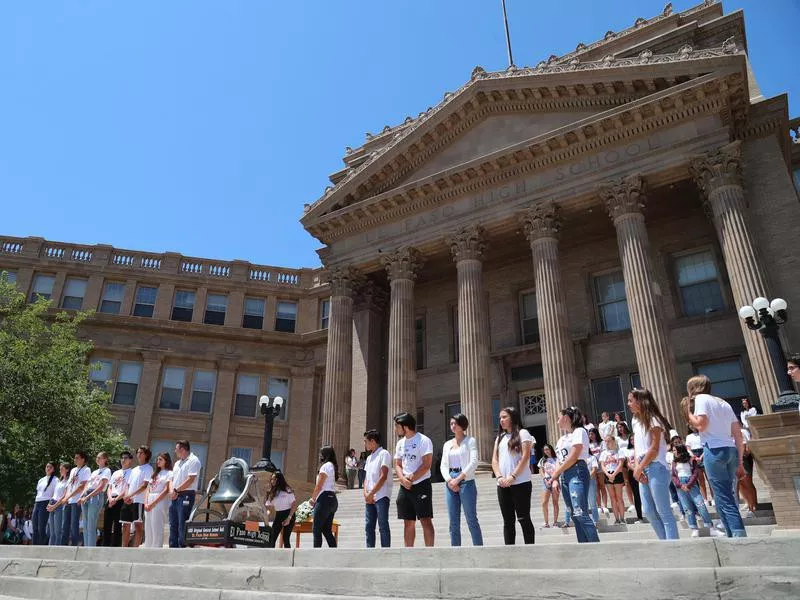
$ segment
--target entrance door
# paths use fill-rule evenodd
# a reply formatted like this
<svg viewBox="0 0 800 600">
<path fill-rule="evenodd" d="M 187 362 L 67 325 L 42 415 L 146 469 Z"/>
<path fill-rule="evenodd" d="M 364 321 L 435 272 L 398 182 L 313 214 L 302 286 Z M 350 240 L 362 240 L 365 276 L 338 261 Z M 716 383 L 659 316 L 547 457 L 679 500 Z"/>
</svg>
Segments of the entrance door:
<svg viewBox="0 0 800 600">
<path fill-rule="evenodd" d="M 523 425 L 536 440 L 536 444 L 534 448 L 537 457 L 541 456 L 543 446 L 547 441 L 547 412 L 546 407 L 545 394 L 543 389 L 525 391 L 519 393 L 519 407 Z"/>
</svg>

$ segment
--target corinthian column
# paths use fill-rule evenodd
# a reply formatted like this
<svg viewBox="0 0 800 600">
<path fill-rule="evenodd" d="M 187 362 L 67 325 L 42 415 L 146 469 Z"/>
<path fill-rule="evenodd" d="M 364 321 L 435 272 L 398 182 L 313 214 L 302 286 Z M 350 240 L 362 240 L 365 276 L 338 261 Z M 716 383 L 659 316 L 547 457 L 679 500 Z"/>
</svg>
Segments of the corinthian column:
<svg viewBox="0 0 800 600">
<path fill-rule="evenodd" d="M 751 304 L 752 300 L 760 296 L 768 297 L 762 268 L 758 260 L 749 224 L 742 180 L 741 141 L 736 141 L 706 155 L 693 158 L 690 169 L 697 184 L 705 194 L 707 211 L 714 224 L 723 253 L 736 308 Z M 769 412 L 778 395 L 778 390 L 765 344 L 740 321 L 746 346 L 763 411 Z"/>
<path fill-rule="evenodd" d="M 612 182 L 600 188 L 600 194 L 615 225 L 623 271 L 635 351 L 642 384 L 651 391 L 665 416 L 673 426 L 680 422 L 679 403 L 682 396 L 682 388 L 679 384 L 675 359 L 664 317 L 661 291 L 655 276 L 643 211 L 645 206 L 645 183 L 639 175 L 633 175 Z"/>
<path fill-rule="evenodd" d="M 546 398 L 548 439 L 555 440 L 559 435 L 558 419 L 562 408 L 580 403 L 580 393 L 566 308 L 567 304 L 563 286 L 558 254 L 558 244 L 561 222 L 556 205 L 549 203 L 537 206 L 521 216 L 526 236 L 530 244 L 534 272 L 538 322 Z"/>
<path fill-rule="evenodd" d="M 414 290 L 414 282 L 423 262 L 419 252 L 413 248 L 399 248 L 381 257 L 387 271 L 390 283 L 389 345 L 388 350 L 388 427 L 386 433 L 387 440 L 393 439 L 393 417 L 403 411 L 416 415 L 416 380 Z"/>
<path fill-rule="evenodd" d="M 490 341 L 487 304 L 483 286 L 482 263 L 485 246 L 481 227 L 472 226 L 462 229 L 447 239 L 452 255 L 457 267 L 459 354 L 459 377 L 461 410 L 470 420 L 470 432 L 476 439 L 480 461 L 486 463 L 490 462 L 493 446 L 490 383 Z"/>
</svg>

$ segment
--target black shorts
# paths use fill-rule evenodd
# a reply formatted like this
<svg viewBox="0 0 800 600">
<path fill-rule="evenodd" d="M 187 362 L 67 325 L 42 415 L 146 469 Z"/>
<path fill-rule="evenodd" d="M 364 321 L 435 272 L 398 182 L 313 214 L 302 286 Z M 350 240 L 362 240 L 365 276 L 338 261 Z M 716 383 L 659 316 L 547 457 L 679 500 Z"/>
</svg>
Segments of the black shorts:
<svg viewBox="0 0 800 600">
<path fill-rule="evenodd" d="M 143 503 L 132 503 L 130 504 L 123 504 L 120 510 L 120 522 L 125 523 L 131 523 L 137 521 L 142 521 L 143 511 Z"/>
<path fill-rule="evenodd" d="M 703 450 L 704 449 L 700 448 L 699 449 L 695 449 L 691 450 L 692 454 L 696 457 L 698 458 L 702 458 L 703 454 Z M 704 464 L 701 459 L 701 461 L 695 464 L 700 469 L 705 469 Z"/>
<path fill-rule="evenodd" d="M 431 480 L 429 478 L 416 484 L 409 490 L 401 486 L 396 500 L 398 512 L 398 518 L 404 520 L 414 520 L 433 517 L 432 492 Z"/>
<path fill-rule="evenodd" d="M 743 467 L 746 474 L 751 476 L 753 475 L 754 459 L 752 455 L 743 456 Z"/>
<path fill-rule="evenodd" d="M 609 474 L 605 474 L 606 478 L 606 483 L 610 485 L 620 485 L 624 484 L 625 481 L 624 476 L 622 472 L 619 472 L 613 480 L 609 480 L 608 475 Z"/>
</svg>

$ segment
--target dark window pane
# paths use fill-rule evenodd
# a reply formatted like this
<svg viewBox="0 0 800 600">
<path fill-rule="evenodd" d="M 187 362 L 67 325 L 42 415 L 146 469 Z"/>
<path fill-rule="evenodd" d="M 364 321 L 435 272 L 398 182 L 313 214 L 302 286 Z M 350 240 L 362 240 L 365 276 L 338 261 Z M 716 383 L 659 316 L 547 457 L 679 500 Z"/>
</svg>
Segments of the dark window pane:
<svg viewBox="0 0 800 600">
<path fill-rule="evenodd" d="M 51 296 L 50 294 L 41 293 L 35 292 L 34 291 L 31 295 L 31 299 L 30 300 L 32 303 L 37 301 L 37 299 L 41 298 L 45 300 L 50 300 Z"/>
<path fill-rule="evenodd" d="M 224 325 L 225 317 L 226 313 L 219 311 L 206 310 L 205 314 L 204 323 L 209 324 Z"/>
<path fill-rule="evenodd" d="M 715 280 L 687 286 L 681 288 L 681 292 L 685 315 L 690 316 L 707 314 L 719 311 L 724 308 L 724 304 L 720 287 L 718 281 Z"/>
<path fill-rule="evenodd" d="M 595 410 L 598 415 L 607 412 L 612 416 L 615 411 L 625 415 L 625 404 L 619 378 L 617 377 L 611 377 L 600 379 L 592 380 L 592 391 L 594 398 L 595 406 Z"/>
<path fill-rule="evenodd" d="M 62 302 L 62 308 L 76 310 L 80 310 L 82 306 L 83 298 L 79 297 L 65 296 Z"/>
<path fill-rule="evenodd" d="M 529 318 L 523 320 L 523 344 L 530 344 L 539 342 L 540 338 L 539 337 L 538 318 Z"/>
<path fill-rule="evenodd" d="M 262 329 L 263 327 L 263 316 L 258 316 L 244 314 L 243 319 L 243 328 Z"/>
<path fill-rule="evenodd" d="M 194 390 L 192 394 L 190 410 L 196 412 L 203 412 L 207 413 L 210 412 L 213 394 L 214 393 Z"/>
<path fill-rule="evenodd" d="M 425 322 L 424 318 L 418 318 L 415 322 L 415 333 L 416 355 L 416 366 L 417 370 L 425 369 Z"/>
<path fill-rule="evenodd" d="M 626 299 L 601 306 L 601 324 L 603 332 L 609 332 L 629 330 L 631 328 L 630 323 L 630 319 Z"/>
<path fill-rule="evenodd" d="M 276 321 L 275 330 L 281 332 L 295 332 L 295 325 L 296 321 L 293 319 L 285 319 L 277 318 Z"/>
<path fill-rule="evenodd" d="M 539 379 L 543 378 L 543 368 L 541 364 L 531 364 L 527 365 L 524 365 L 511 368 L 511 377 L 512 381 L 525 380 Z"/>
<path fill-rule="evenodd" d="M 235 411 L 235 416 L 252 417 L 256 415 L 257 397 L 253 395 L 237 394 L 236 396 Z"/>
<path fill-rule="evenodd" d="M 191 322 L 193 313 L 193 309 L 189 308 L 181 308 L 177 306 L 173 308 L 172 315 L 172 320 L 179 321 L 187 322 Z"/>
<path fill-rule="evenodd" d="M 133 315 L 141 317 L 153 317 L 154 307 L 155 306 L 147 304 L 136 304 L 134 308 Z"/>
<path fill-rule="evenodd" d="M 166 409 L 179 410 L 181 402 L 182 390 L 174 388 L 162 388 L 162 392 L 160 401 L 159 408 Z"/>
<path fill-rule="evenodd" d="M 119 314 L 121 305 L 121 302 L 106 300 L 101 301 L 100 311 L 98 311 L 102 313 L 113 314 Z"/>
<path fill-rule="evenodd" d="M 153 287 L 138 287 L 136 295 L 136 302 L 143 304 L 155 304 L 157 293 L 157 288 Z"/>
<path fill-rule="evenodd" d="M 130 383 L 124 383 L 120 382 L 117 383 L 113 403 L 116 404 L 130 406 L 134 406 L 138 387 L 138 384 Z"/>
<path fill-rule="evenodd" d="M 633 373 L 630 375 L 631 383 L 631 387 L 641 389 L 642 387 L 641 381 L 639 373 Z"/>
</svg>

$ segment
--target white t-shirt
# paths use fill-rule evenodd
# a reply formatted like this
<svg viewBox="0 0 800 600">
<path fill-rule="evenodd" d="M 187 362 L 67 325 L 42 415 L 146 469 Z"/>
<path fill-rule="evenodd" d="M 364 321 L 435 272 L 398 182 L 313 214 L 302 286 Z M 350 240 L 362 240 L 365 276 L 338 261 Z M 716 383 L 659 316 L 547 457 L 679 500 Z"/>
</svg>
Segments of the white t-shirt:
<svg viewBox="0 0 800 600">
<path fill-rule="evenodd" d="M 588 461 L 589 455 L 589 443 L 588 434 L 585 428 L 578 427 L 570 433 L 566 433 L 559 438 L 556 448 L 556 453 L 559 464 L 563 464 L 570 453 L 573 446 L 581 443 L 582 449 L 579 455 L 578 460 Z"/>
<path fill-rule="evenodd" d="M 366 474 L 364 484 L 365 489 L 372 491 L 375 485 L 381 476 L 381 471 L 383 467 L 388 467 L 388 473 L 385 481 L 381 488 L 375 492 L 375 500 L 391 496 L 392 486 L 392 457 L 388 450 L 379 447 L 367 457 L 365 465 Z"/>
<path fill-rule="evenodd" d="M 202 468 L 201 461 L 194 453 L 190 453 L 186 459 L 178 460 L 173 466 L 173 488 L 181 486 L 192 474 L 196 476 L 191 485 L 184 489 L 181 489 L 181 492 L 192 491 L 197 491 L 199 484 L 199 474 Z"/>
<path fill-rule="evenodd" d="M 69 484 L 68 485 L 68 479 L 63 481 L 58 479 L 57 481 L 52 500 L 59 501 L 65 497 Z"/>
<path fill-rule="evenodd" d="M 132 469 L 119 469 L 113 473 L 109 481 L 109 486 L 111 490 L 111 496 L 114 497 L 119 496 L 125 492 L 125 484 L 127 483 L 131 470 Z"/>
<path fill-rule="evenodd" d="M 145 464 L 133 468 L 129 477 L 128 488 L 126 493 L 130 493 L 136 491 L 153 476 L 153 467 L 149 464 Z M 135 503 L 145 503 L 146 490 L 134 495 L 131 500 Z"/>
<path fill-rule="evenodd" d="M 692 433 L 686 436 L 686 443 L 687 447 L 691 450 L 702 450 L 702 441 L 700 437 L 697 433 Z"/>
<path fill-rule="evenodd" d="M 592 472 L 592 471 L 596 471 L 599 467 L 599 464 L 596 456 L 592 455 L 590 455 L 588 460 L 587 461 L 587 466 L 591 476 Z"/>
<path fill-rule="evenodd" d="M 96 489 L 104 478 L 107 482 L 111 477 L 111 470 L 107 467 L 95 469 L 91 474 L 84 493 L 88 493 Z"/>
<path fill-rule="evenodd" d="M 552 473 L 556 470 L 557 462 L 554 458 L 544 457 L 539 461 L 538 465 L 540 469 L 543 473 L 545 477 L 552 477 Z"/>
<path fill-rule="evenodd" d="M 78 467 L 73 467 L 68 478 L 68 482 L 67 495 L 71 494 L 84 482 L 88 482 L 92 471 L 85 465 L 79 469 Z M 75 494 L 68 500 L 68 504 L 76 504 L 80 498 L 80 494 Z"/>
<path fill-rule="evenodd" d="M 167 488 L 172 476 L 172 470 L 161 470 L 153 481 L 152 474 L 148 484 L 148 502 L 151 502 Z M 163 501 L 169 498 L 166 495 L 162 500 Z"/>
<path fill-rule="evenodd" d="M 694 416 L 706 415 L 708 419 L 708 426 L 705 431 L 700 431 L 700 437 L 703 443 L 711 448 L 730 447 L 735 447 L 735 443 L 731 433 L 731 425 L 737 420 L 729 402 L 708 394 L 700 394 L 695 397 L 695 405 Z"/>
<path fill-rule="evenodd" d="M 335 493 L 335 470 L 333 464 L 330 462 L 325 462 L 319 469 L 320 474 L 324 473 L 326 477 L 319 494 L 329 491 Z"/>
<path fill-rule="evenodd" d="M 597 456 L 602 452 L 603 448 L 602 444 L 599 444 L 594 442 L 590 442 L 589 447 L 589 451 L 590 455 L 595 456 Z"/>
<path fill-rule="evenodd" d="M 606 449 L 600 455 L 599 459 L 605 473 L 611 475 L 615 472 L 622 457 L 619 456 L 619 452 L 615 450 L 610 450 Z"/>
<path fill-rule="evenodd" d="M 46 475 L 40 479 L 37 484 L 37 491 L 35 499 L 35 502 L 48 501 L 52 499 L 59 479 L 53 475 L 51 482 L 51 476 Z"/>
<path fill-rule="evenodd" d="M 591 422 L 587 424 L 584 427 L 587 431 L 591 429 L 596 429 L 596 426 L 592 423 Z"/>
<path fill-rule="evenodd" d="M 757 410 L 754 406 L 746 410 L 742 410 L 740 413 L 740 417 L 741 423 L 743 428 L 749 428 L 748 422 L 748 418 L 752 416 L 757 416 Z"/>
<path fill-rule="evenodd" d="M 690 478 L 692 474 L 692 469 L 690 462 L 681 463 L 683 462 L 674 462 L 675 470 L 679 478 Z"/>
<path fill-rule="evenodd" d="M 529 443 L 533 452 L 534 437 L 525 429 L 519 429 L 519 435 L 521 446 L 520 451 L 509 451 L 508 444 L 511 436 L 508 432 L 504 433 L 498 444 L 498 459 L 501 476 L 505 478 L 515 471 L 522 459 L 522 445 Z M 531 478 L 530 468 L 524 468 L 513 482 L 513 485 L 529 482 Z"/>
<path fill-rule="evenodd" d="M 612 420 L 607 422 L 601 422 L 598 426 L 598 430 L 601 436 L 603 442 L 605 442 L 605 439 L 610 436 L 614 436 L 615 432 L 615 424 Z"/>
<path fill-rule="evenodd" d="M 297 500 L 293 492 L 279 491 L 271 501 L 267 500 L 266 505 L 268 506 L 272 505 L 276 512 L 278 512 L 291 509 L 292 504 Z"/>
<path fill-rule="evenodd" d="M 667 447 L 662 426 L 656 418 L 652 418 L 650 431 L 645 432 L 645 425 L 635 416 L 632 420 L 632 429 L 634 436 L 634 450 L 637 461 L 646 454 L 649 449 L 652 442 L 653 428 L 657 427 L 660 429 L 659 438 L 658 452 L 654 460 L 660 462 L 666 467 L 667 463 L 666 457 Z"/>
<path fill-rule="evenodd" d="M 449 464 L 450 469 L 459 469 L 462 467 L 461 462 L 461 451 L 460 447 L 452 446 L 448 456 Z"/>
<path fill-rule="evenodd" d="M 416 472 L 420 467 L 425 456 L 433 453 L 433 448 L 432 441 L 426 436 L 418 432 L 410 438 L 403 437 L 397 441 L 394 460 L 401 460 L 402 472 L 406 477 Z M 429 469 L 427 472 L 417 479 L 411 481 L 414 485 L 431 477 L 431 473 Z"/>
</svg>

